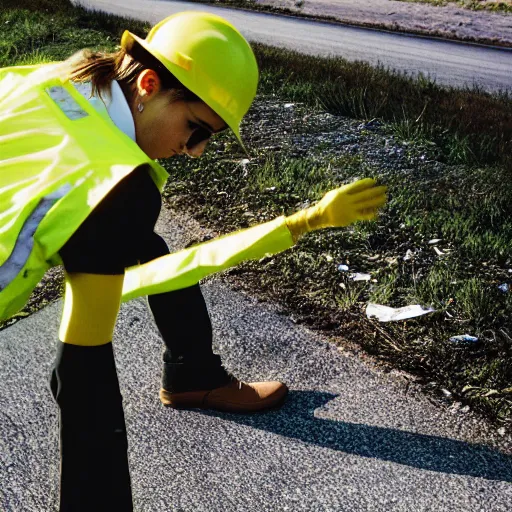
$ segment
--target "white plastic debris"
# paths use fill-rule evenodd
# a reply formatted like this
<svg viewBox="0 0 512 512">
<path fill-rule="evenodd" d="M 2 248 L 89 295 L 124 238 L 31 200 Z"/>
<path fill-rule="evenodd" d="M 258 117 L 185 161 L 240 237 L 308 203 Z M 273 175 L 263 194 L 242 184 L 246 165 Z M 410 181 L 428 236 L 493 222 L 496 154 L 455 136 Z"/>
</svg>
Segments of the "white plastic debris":
<svg viewBox="0 0 512 512">
<path fill-rule="evenodd" d="M 432 308 L 426 308 L 426 309 L 419 305 L 412 305 L 399 308 L 393 308 L 386 306 L 373 303 L 368 303 L 366 311 L 367 318 L 375 317 L 382 322 L 395 321 L 404 320 L 424 315 L 436 311 Z"/>
<path fill-rule="evenodd" d="M 349 278 L 354 281 L 370 281 L 371 277 L 371 275 L 370 274 L 362 273 L 351 273 L 350 275 L 349 273 Z"/>
<path fill-rule="evenodd" d="M 409 248 L 406 252 L 405 256 L 403 257 L 404 261 L 406 261 L 411 260 L 414 256 L 414 254 L 412 250 L 410 249 Z"/>
<path fill-rule="evenodd" d="M 465 335 L 460 335 L 451 337 L 448 339 L 452 342 L 459 343 L 473 343 L 478 342 L 479 338 L 474 336 L 471 336 L 467 334 L 463 334 Z"/>
<path fill-rule="evenodd" d="M 435 246 L 434 245 L 434 250 L 438 256 L 443 256 L 446 254 L 440 250 Z"/>
<path fill-rule="evenodd" d="M 349 269 L 348 265 L 343 264 L 339 264 L 337 268 L 339 272 L 345 272 L 349 270 Z"/>
<path fill-rule="evenodd" d="M 510 291 L 510 287 L 508 283 L 504 283 L 500 285 L 499 284 L 498 289 L 504 293 L 508 293 Z"/>
<path fill-rule="evenodd" d="M 429 240 L 428 244 L 433 245 L 434 245 L 442 241 L 442 239 L 432 239 L 430 240 Z"/>
<path fill-rule="evenodd" d="M 290 108 L 294 106 L 296 104 L 292 103 L 286 103 L 284 106 L 284 108 Z"/>
</svg>

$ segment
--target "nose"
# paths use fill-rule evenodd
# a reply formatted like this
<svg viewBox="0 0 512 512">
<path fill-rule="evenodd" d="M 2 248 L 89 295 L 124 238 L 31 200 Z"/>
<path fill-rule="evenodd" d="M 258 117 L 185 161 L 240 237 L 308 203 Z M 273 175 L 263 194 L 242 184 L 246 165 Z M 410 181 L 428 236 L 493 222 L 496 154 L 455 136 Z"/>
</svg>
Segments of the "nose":
<svg viewBox="0 0 512 512">
<path fill-rule="evenodd" d="M 195 145 L 191 148 L 185 147 L 183 152 L 189 156 L 193 158 L 197 158 L 201 156 L 203 153 L 208 143 L 208 140 L 205 140 Z"/>
</svg>

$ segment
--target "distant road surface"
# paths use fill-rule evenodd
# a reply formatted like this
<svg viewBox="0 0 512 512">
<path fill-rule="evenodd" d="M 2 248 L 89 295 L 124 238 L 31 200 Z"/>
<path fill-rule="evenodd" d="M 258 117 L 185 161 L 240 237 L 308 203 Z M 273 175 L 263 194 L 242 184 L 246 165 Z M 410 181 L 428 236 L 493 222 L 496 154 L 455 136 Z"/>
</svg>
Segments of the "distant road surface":
<svg viewBox="0 0 512 512">
<path fill-rule="evenodd" d="M 380 63 L 391 68 L 416 75 L 420 73 L 434 77 L 438 83 L 458 87 L 477 85 L 488 91 L 512 90 L 512 50 L 480 46 L 340 25 L 297 18 L 225 8 L 221 8 L 199 3 L 159 0 L 80 0 L 75 2 L 87 7 L 147 21 L 154 23 L 173 13 L 185 10 L 198 10 L 218 13 L 233 23 L 248 40 L 291 49 L 304 53 L 324 56 L 329 55 L 341 56 L 350 60 L 362 60 L 375 64 Z"/>
</svg>

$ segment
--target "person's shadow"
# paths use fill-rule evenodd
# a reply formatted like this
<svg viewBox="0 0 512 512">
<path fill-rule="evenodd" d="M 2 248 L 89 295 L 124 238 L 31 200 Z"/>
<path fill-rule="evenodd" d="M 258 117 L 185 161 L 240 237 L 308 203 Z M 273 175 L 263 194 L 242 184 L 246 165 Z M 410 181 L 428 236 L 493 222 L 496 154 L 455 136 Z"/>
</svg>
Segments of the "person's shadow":
<svg viewBox="0 0 512 512">
<path fill-rule="evenodd" d="M 508 482 L 512 482 L 512 457 L 489 447 L 441 437 L 419 434 L 393 429 L 318 418 L 314 417 L 314 411 L 337 396 L 330 393 L 307 391 L 292 391 L 282 410 L 244 415 L 204 411 L 204 414 L 224 418 L 224 419 L 331 449 L 366 457 L 380 459 L 432 471 L 464 475 Z"/>
</svg>

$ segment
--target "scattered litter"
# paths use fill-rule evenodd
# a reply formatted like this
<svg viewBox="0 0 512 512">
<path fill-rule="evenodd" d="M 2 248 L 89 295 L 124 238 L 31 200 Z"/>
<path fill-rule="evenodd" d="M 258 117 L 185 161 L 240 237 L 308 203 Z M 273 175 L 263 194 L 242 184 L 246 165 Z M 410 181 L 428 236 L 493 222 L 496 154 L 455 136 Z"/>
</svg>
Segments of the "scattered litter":
<svg viewBox="0 0 512 512">
<path fill-rule="evenodd" d="M 246 166 L 249 162 L 250 164 L 250 160 L 248 159 L 242 159 L 241 162 L 240 162 L 242 166 Z"/>
<path fill-rule="evenodd" d="M 337 270 L 341 272 L 345 272 L 349 270 L 349 269 L 348 265 L 343 264 L 339 264 L 341 265 L 338 265 Z"/>
<path fill-rule="evenodd" d="M 276 187 L 274 186 L 270 187 L 269 187 L 264 190 L 266 191 L 272 191 L 276 190 Z"/>
<path fill-rule="evenodd" d="M 462 335 L 460 335 L 454 336 L 449 338 L 449 341 L 457 343 L 475 343 L 479 341 L 479 338 L 477 337 L 466 334 Z"/>
<path fill-rule="evenodd" d="M 434 249 L 437 255 L 439 256 L 443 256 L 446 254 L 440 250 L 435 246 L 434 245 Z"/>
<path fill-rule="evenodd" d="M 498 429 L 498 434 L 501 436 L 505 436 L 506 432 L 506 431 L 505 427 L 502 427 Z"/>
<path fill-rule="evenodd" d="M 326 254 L 324 255 L 327 261 L 329 262 L 333 261 L 333 257 L 330 255 Z"/>
<path fill-rule="evenodd" d="M 349 278 L 354 281 L 370 281 L 371 277 L 371 275 L 370 274 L 362 273 L 351 273 L 350 275 L 349 273 Z"/>
<path fill-rule="evenodd" d="M 292 103 L 286 103 L 284 106 L 284 108 L 290 108 L 294 106 L 296 104 Z"/>
<path fill-rule="evenodd" d="M 382 125 L 382 123 L 377 119 L 375 118 L 365 123 L 361 123 L 358 127 L 359 130 L 367 129 L 368 130 L 374 130 L 379 129 Z"/>
<path fill-rule="evenodd" d="M 462 408 L 461 408 L 460 412 L 465 413 L 469 412 L 470 411 L 470 407 L 471 406 L 467 405 Z"/>
<path fill-rule="evenodd" d="M 441 392 L 446 398 L 450 398 L 452 395 L 452 393 L 448 390 L 443 388 L 442 387 Z"/>
<path fill-rule="evenodd" d="M 442 239 L 431 239 L 433 240 L 429 240 L 428 244 L 430 245 L 434 245 L 442 241 Z"/>
<path fill-rule="evenodd" d="M 414 252 L 410 249 L 408 249 L 404 257 L 403 256 L 404 261 L 409 261 L 407 260 L 413 259 L 414 255 Z"/>
<path fill-rule="evenodd" d="M 412 305 L 399 308 L 394 308 L 372 303 L 368 303 L 366 311 L 367 318 L 375 317 L 382 322 L 404 320 L 415 317 L 421 316 L 428 313 L 434 312 L 435 310 L 431 308 L 424 309 L 421 305 Z"/>
<path fill-rule="evenodd" d="M 508 283 L 504 283 L 500 285 L 499 284 L 498 289 L 504 293 L 508 293 L 510 291 L 510 287 Z"/>
</svg>

